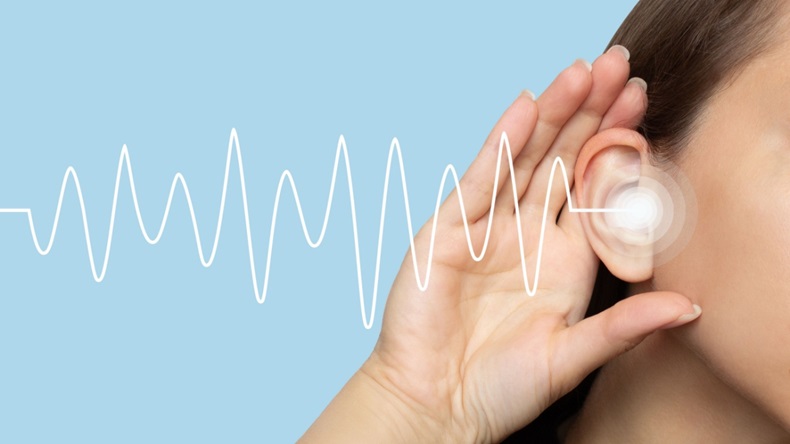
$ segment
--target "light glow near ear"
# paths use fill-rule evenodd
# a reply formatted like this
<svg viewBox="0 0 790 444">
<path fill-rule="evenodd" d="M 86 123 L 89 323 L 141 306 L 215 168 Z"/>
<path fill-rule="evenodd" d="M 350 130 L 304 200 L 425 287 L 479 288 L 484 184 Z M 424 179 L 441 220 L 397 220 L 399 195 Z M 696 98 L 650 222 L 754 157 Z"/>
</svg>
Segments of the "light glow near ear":
<svg viewBox="0 0 790 444">
<path fill-rule="evenodd" d="M 614 210 L 603 214 L 605 222 L 609 227 L 609 233 L 620 240 L 620 254 L 632 256 L 652 255 L 656 266 L 667 262 L 683 249 L 693 232 L 696 224 L 696 199 L 692 187 L 679 168 L 671 166 L 670 161 L 665 161 L 660 168 L 650 165 L 642 165 L 640 173 L 634 174 L 633 170 L 622 171 L 622 180 L 612 186 L 605 200 L 605 207 Z M 628 246 L 650 246 L 650 248 L 629 248 Z M 673 171 L 670 176 L 663 168 Z"/>
<path fill-rule="evenodd" d="M 636 187 L 627 189 L 620 194 L 616 199 L 614 207 L 624 210 L 622 212 L 612 213 L 614 226 L 624 228 L 636 232 L 652 232 L 657 228 L 663 213 L 663 207 L 659 198 L 652 190 L 642 187 Z"/>
<path fill-rule="evenodd" d="M 657 180 L 646 175 L 640 177 L 627 179 L 613 188 L 606 200 L 606 207 L 620 210 L 605 215 L 606 224 L 611 228 L 611 233 L 621 240 L 625 244 L 640 246 L 652 244 L 664 237 L 672 224 L 673 220 L 673 198 L 667 187 Z"/>
</svg>

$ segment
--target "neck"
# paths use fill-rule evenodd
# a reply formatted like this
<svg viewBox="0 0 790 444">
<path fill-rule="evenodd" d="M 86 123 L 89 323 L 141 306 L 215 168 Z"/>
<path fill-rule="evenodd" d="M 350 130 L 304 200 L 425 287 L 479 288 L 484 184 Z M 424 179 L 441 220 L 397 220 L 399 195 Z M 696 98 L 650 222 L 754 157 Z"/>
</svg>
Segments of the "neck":
<svg viewBox="0 0 790 444">
<path fill-rule="evenodd" d="M 579 416 L 571 428 L 567 437 L 567 444 L 625 442 L 637 443 L 666 442 L 705 442 L 728 443 L 758 442 L 762 443 L 787 442 L 789 437 L 778 425 L 767 417 L 756 407 L 717 378 L 704 363 L 673 335 L 666 331 L 660 331 L 650 336 L 641 344 L 602 369 Z"/>
</svg>

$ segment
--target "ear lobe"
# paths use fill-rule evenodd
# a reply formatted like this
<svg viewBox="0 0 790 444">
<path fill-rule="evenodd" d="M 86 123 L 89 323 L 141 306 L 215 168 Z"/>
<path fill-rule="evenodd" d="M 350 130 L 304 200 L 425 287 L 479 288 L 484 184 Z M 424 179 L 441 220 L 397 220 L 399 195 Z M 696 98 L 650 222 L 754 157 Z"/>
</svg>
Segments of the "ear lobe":
<svg viewBox="0 0 790 444">
<path fill-rule="evenodd" d="M 596 134 L 584 145 L 577 160 L 575 172 L 575 189 L 577 205 L 582 208 L 602 210 L 591 212 L 581 212 L 582 223 L 589 242 L 597 255 L 614 275 L 628 282 L 637 282 L 647 280 L 652 276 L 653 264 L 653 249 L 650 208 L 655 202 L 649 191 L 640 186 L 640 179 L 648 164 L 648 144 L 642 136 L 634 131 L 621 128 L 612 128 Z"/>
</svg>

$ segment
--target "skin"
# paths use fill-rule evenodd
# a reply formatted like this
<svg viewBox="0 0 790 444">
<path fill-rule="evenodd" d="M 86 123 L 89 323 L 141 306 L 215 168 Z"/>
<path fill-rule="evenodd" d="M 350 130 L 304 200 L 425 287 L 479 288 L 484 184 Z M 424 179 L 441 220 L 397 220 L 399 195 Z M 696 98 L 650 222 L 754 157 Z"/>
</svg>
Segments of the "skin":
<svg viewBox="0 0 790 444">
<path fill-rule="evenodd" d="M 660 332 L 605 367 L 566 442 L 575 443 L 600 442 L 647 442 L 790 443 L 790 319 L 787 278 L 790 273 L 790 221 L 790 110 L 790 36 L 784 34 L 770 52 L 753 60 L 735 80 L 711 99 L 683 156 L 677 162 L 690 181 L 698 199 L 698 225 L 687 247 L 671 261 L 655 270 L 648 286 L 680 292 L 706 309 L 699 321 L 671 332 Z"/>
<path fill-rule="evenodd" d="M 421 292 L 409 252 L 388 296 L 380 337 L 372 354 L 302 438 L 302 442 L 497 442 L 535 418 L 541 411 L 580 382 L 587 373 L 640 342 L 648 333 L 692 322 L 699 314 L 689 299 L 676 292 L 650 292 L 633 296 L 595 317 L 582 319 L 593 286 L 598 259 L 589 244 L 579 213 L 568 213 L 562 181 L 556 180 L 551 186 L 543 253 L 539 286 L 533 298 L 526 295 L 517 235 L 517 214 L 523 227 L 526 268 L 530 283 L 534 281 L 538 241 L 548 180 L 555 157 L 561 156 L 569 172 L 573 172 L 582 146 L 595 134 L 613 127 L 629 128 L 640 120 L 646 106 L 645 92 L 639 81 L 628 83 L 627 52 L 617 48 L 598 58 L 591 67 L 579 61 L 561 73 L 536 101 L 523 93 L 503 115 L 459 184 L 467 214 L 459 212 L 459 193 L 452 193 L 439 211 L 429 287 Z M 506 132 L 513 152 L 518 213 L 507 162 L 502 164 L 499 183 L 493 182 L 501 133 Z M 419 276 L 424 279 L 433 219 L 414 237 Z M 472 249 L 480 255 L 489 223 L 493 224 L 486 256 L 479 262 L 472 259 L 466 242 L 465 221 L 469 226 Z M 496 209 L 490 206 L 496 194 Z"/>
</svg>

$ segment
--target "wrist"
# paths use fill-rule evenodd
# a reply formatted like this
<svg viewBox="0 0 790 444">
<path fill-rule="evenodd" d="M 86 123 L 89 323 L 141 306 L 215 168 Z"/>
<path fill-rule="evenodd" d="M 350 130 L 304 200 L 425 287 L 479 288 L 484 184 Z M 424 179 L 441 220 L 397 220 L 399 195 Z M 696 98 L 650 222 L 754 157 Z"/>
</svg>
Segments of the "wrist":
<svg viewBox="0 0 790 444">
<path fill-rule="evenodd" d="M 360 386 L 368 393 L 369 407 L 376 408 L 382 427 L 399 434 L 405 442 L 445 442 L 449 443 L 468 442 L 491 442 L 480 432 L 483 428 L 477 426 L 478 421 L 463 414 L 462 401 L 460 397 L 456 400 L 438 401 L 433 405 L 429 405 L 416 399 L 396 383 L 399 378 L 393 377 L 394 372 L 379 361 L 374 353 L 353 377 Z"/>
<path fill-rule="evenodd" d="M 401 373 L 381 363 L 374 353 L 346 384 L 301 439 L 300 443 L 395 442 L 411 443 L 416 442 L 456 443 L 461 442 L 492 442 L 491 435 L 479 432 L 489 430 L 481 426 L 480 415 L 466 414 L 463 405 L 463 396 L 448 396 L 437 395 L 436 382 L 404 378 Z M 414 394 L 395 383 L 395 381 L 426 387 L 432 384 L 434 390 L 423 390 L 420 399 L 415 398 Z"/>
<path fill-rule="evenodd" d="M 355 373 L 299 441 L 304 444 L 317 443 L 380 442 L 389 443 L 436 442 L 445 442 L 450 440 L 446 429 L 429 415 L 423 415 L 421 410 L 400 395 L 381 379 L 378 370 L 372 365 L 367 363 Z"/>
</svg>

